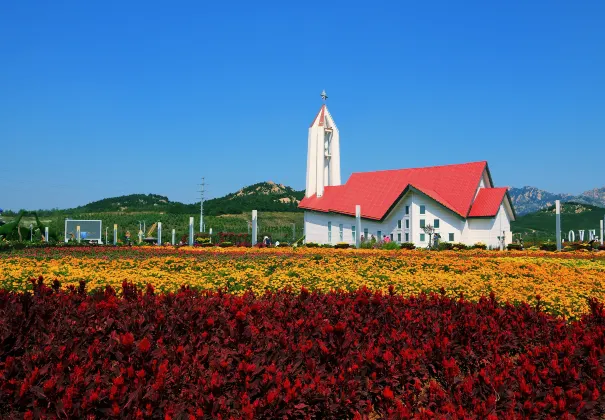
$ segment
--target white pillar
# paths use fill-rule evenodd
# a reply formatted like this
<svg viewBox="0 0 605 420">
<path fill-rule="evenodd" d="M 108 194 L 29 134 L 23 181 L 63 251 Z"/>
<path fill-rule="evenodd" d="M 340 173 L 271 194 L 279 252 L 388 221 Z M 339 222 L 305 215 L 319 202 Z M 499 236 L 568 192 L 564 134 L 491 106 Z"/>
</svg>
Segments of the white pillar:
<svg viewBox="0 0 605 420">
<path fill-rule="evenodd" d="M 113 234 L 113 245 L 117 245 L 117 226 L 119 225 L 115 224 L 114 223 Z"/>
<path fill-rule="evenodd" d="M 595 240 L 596 232 L 596 230 L 595 229 L 591 229 L 587 232 L 589 233 L 589 241 L 591 241 Z"/>
<path fill-rule="evenodd" d="M 45 227 L 45 242 L 49 243 L 49 227 Z"/>
<path fill-rule="evenodd" d="M 138 237 L 138 242 L 140 245 L 143 241 L 143 234 L 142 230 L 139 230 Z"/>
<path fill-rule="evenodd" d="M 175 242 L 176 234 L 175 229 L 172 229 L 172 238 L 171 243 L 174 247 L 175 244 Z"/>
<path fill-rule="evenodd" d="M 601 245 L 605 244 L 604 239 L 603 237 L 605 232 L 604 230 L 605 220 L 600 220 L 600 241 Z"/>
<path fill-rule="evenodd" d="M 568 238 L 569 242 L 575 242 L 575 232 L 574 234 L 573 230 L 570 230 L 568 234 Z"/>
<path fill-rule="evenodd" d="M 158 222 L 158 227 L 157 240 L 157 244 L 160 245 L 162 244 L 162 226 L 161 222 Z"/>
<path fill-rule="evenodd" d="M 193 235 L 194 237 L 194 231 L 193 227 L 194 223 L 194 217 L 190 217 L 189 226 L 189 242 L 188 240 L 189 246 L 193 246 L 194 240 Z"/>
<path fill-rule="evenodd" d="M 255 246 L 257 243 L 257 210 L 252 210 L 252 246 Z"/>
<path fill-rule="evenodd" d="M 361 243 L 361 236 L 362 232 L 361 227 L 361 212 L 360 205 L 356 205 L 356 231 L 357 231 L 355 240 L 355 244 L 357 248 L 359 248 Z"/>
<path fill-rule="evenodd" d="M 76 229 L 76 234 L 77 242 L 80 243 L 81 241 L 81 232 L 79 224 Z"/>
<path fill-rule="evenodd" d="M 561 237 L 561 217 L 560 200 L 556 200 L 556 233 L 557 251 L 561 251 L 562 244 Z"/>
</svg>

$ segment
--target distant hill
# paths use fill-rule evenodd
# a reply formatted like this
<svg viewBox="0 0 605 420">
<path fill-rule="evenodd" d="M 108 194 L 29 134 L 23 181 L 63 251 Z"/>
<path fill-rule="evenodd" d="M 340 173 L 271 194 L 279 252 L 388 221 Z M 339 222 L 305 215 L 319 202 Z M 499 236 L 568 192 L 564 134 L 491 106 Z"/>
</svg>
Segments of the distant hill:
<svg viewBox="0 0 605 420">
<path fill-rule="evenodd" d="M 211 199 L 204 202 L 204 215 L 215 216 L 226 214 L 239 214 L 253 210 L 268 212 L 299 212 L 298 203 L 304 196 L 304 191 L 297 191 L 287 186 L 269 181 L 245 187 L 236 192 L 227 195 L 223 197 Z M 123 196 L 107 198 L 69 209 L 38 210 L 38 214 L 46 216 L 61 214 L 106 213 L 129 213 L 152 212 L 179 214 L 197 214 L 200 210 L 200 203 L 187 204 L 175 201 L 170 201 L 168 197 L 155 194 L 132 194 Z M 8 216 L 15 212 L 6 212 Z"/>
<path fill-rule="evenodd" d="M 266 211 L 280 211 L 293 212 L 302 211 L 298 209 L 298 203 L 304 196 L 304 191 L 297 191 L 287 186 L 269 181 L 255 184 L 241 189 L 234 193 L 229 194 L 223 197 L 209 200 L 204 202 L 204 212 L 210 215 L 232 214 L 236 214 L 253 210 Z M 196 207 L 199 208 L 199 202 Z"/>
<path fill-rule="evenodd" d="M 563 202 L 572 202 L 585 204 L 602 207 L 605 207 L 605 187 L 595 189 L 588 191 L 576 196 L 570 194 L 560 193 L 553 193 L 533 187 L 527 186 L 520 188 L 510 188 L 509 193 L 517 214 L 522 216 L 539 210 L 554 205 L 556 200 L 560 200 Z"/>
<path fill-rule="evenodd" d="M 567 202 L 562 204 L 561 209 L 561 226 L 564 233 L 570 230 L 576 231 L 580 229 L 588 230 L 593 229 L 597 229 L 597 235 L 599 235 L 600 220 L 602 220 L 605 214 L 605 208 L 595 206 L 587 204 L 574 202 Z M 553 205 L 541 210 L 518 217 L 516 221 L 512 223 L 512 229 L 514 233 L 536 233 L 554 236 L 556 232 L 556 223 L 555 206 Z"/>
</svg>

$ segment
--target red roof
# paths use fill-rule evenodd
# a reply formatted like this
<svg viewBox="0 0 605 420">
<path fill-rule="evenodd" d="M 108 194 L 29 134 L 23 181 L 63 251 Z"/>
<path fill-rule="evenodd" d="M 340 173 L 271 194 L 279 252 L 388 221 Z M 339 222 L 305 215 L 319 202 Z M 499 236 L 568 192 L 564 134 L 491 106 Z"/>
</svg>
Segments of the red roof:
<svg viewBox="0 0 605 420">
<path fill-rule="evenodd" d="M 481 188 L 473 203 L 470 211 L 467 217 L 492 217 L 497 214 L 501 204 L 508 189 L 506 188 Z"/>
<path fill-rule="evenodd" d="M 304 209 L 323 212 L 332 212 L 355 216 L 355 206 L 359 204 L 361 208 L 362 218 L 380 220 L 384 218 L 399 199 L 408 189 L 413 188 L 425 194 L 461 216 L 466 218 L 469 214 L 478 187 L 483 173 L 487 168 L 487 161 L 442 166 L 357 173 L 353 173 L 346 184 L 339 186 L 325 187 L 323 196 L 319 198 L 315 195 L 305 198 L 299 203 L 299 207 Z"/>
<path fill-rule="evenodd" d="M 312 122 L 310 126 L 310 127 L 314 127 L 313 126 L 318 119 L 319 117 L 318 126 L 322 126 L 324 125 L 325 115 L 325 110 L 326 106 L 327 105 L 323 104 L 318 113 Z"/>
</svg>

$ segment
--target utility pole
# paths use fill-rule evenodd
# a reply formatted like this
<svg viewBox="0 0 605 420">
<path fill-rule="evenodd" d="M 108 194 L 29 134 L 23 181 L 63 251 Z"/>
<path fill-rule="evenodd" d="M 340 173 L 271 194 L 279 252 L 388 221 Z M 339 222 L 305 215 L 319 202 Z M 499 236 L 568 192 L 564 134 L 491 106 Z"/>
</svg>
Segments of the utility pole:
<svg viewBox="0 0 605 420">
<path fill-rule="evenodd" d="M 204 197 L 205 191 L 205 186 L 206 186 L 204 177 L 202 177 L 202 182 L 200 185 L 200 192 L 199 190 L 200 196 L 200 223 L 199 232 L 201 233 L 205 231 L 204 227 L 203 218 L 203 207 L 205 196 Z"/>
</svg>

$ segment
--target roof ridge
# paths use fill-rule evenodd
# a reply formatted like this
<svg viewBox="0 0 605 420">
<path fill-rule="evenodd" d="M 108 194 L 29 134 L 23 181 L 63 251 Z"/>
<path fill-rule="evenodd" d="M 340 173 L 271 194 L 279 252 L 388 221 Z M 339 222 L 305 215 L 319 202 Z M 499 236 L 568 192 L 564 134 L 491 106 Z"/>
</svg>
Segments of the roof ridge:
<svg viewBox="0 0 605 420">
<path fill-rule="evenodd" d="M 358 174 L 386 172 L 391 172 L 409 170 L 431 169 L 438 168 L 450 167 L 467 165 L 476 164 L 487 164 L 487 161 L 474 161 L 472 162 L 467 162 L 455 164 L 436 165 L 430 166 L 417 167 L 405 168 L 391 169 L 379 170 L 360 172 L 354 172 L 351 174 Z"/>
</svg>

